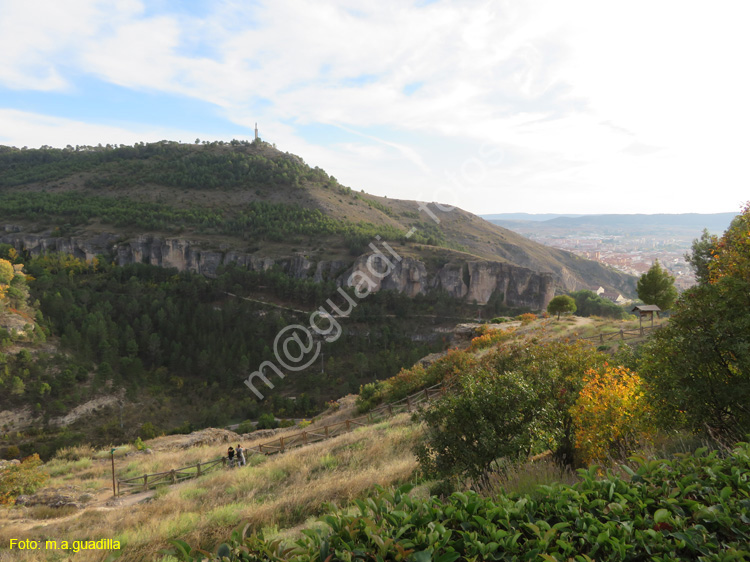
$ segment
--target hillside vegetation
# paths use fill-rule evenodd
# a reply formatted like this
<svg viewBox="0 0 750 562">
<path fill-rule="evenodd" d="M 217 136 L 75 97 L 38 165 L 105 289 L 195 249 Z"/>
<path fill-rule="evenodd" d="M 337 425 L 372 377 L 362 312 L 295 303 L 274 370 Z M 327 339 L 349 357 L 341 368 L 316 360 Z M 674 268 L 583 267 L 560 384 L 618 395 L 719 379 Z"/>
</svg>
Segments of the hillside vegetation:
<svg viewBox="0 0 750 562">
<path fill-rule="evenodd" d="M 322 531 L 309 530 L 296 543 L 275 541 L 257 533 L 246 538 L 238 532 L 212 555 L 176 542 L 178 559 L 307 560 L 454 560 L 741 560 L 750 556 L 749 450 L 747 443 L 732 444 L 750 430 L 747 403 L 750 380 L 748 336 L 750 281 L 750 209 L 748 205 L 720 239 L 707 237 L 695 242 L 692 260 L 701 283 L 680 298 L 671 321 L 637 351 L 624 347 L 610 358 L 574 343 L 545 341 L 530 331 L 520 339 L 507 332 L 488 332 L 475 339 L 467 350 L 451 353 L 428 367 L 407 369 L 359 400 L 365 410 L 370 400 L 441 381 L 450 389 L 436 404 L 414 415 L 425 426 L 424 441 L 415 448 L 423 476 L 444 478 L 437 490 L 465 489 L 467 482 L 489 498 L 460 490 L 446 498 L 411 498 L 408 489 L 377 492 L 346 510 L 336 510 L 321 519 Z M 534 451 L 546 446 L 562 462 L 610 467 L 605 476 L 598 466 L 579 471 L 580 483 L 542 486 L 527 494 L 515 495 L 492 483 L 508 474 L 515 462 L 526 463 Z M 707 440 L 716 451 L 677 444 L 674 431 L 689 440 Z M 655 446 L 689 453 L 644 458 Z"/>
<path fill-rule="evenodd" d="M 420 259 L 430 268 L 480 259 L 514 264 L 536 271 L 553 273 L 559 286 L 571 291 L 598 284 L 632 295 L 635 280 L 598 264 L 540 245 L 461 210 L 439 213 L 439 225 L 414 202 L 371 196 L 342 185 L 320 168 L 308 166 L 300 157 L 279 151 L 262 141 L 191 145 L 165 142 L 124 146 L 19 149 L 0 146 L 0 214 L 28 232 L 50 232 L 56 236 L 90 237 L 102 232 L 121 233 L 125 238 L 146 233 L 178 236 L 203 241 L 207 247 L 235 250 L 273 258 L 303 254 L 313 259 L 351 259 L 367 251 L 375 235 L 402 246 L 398 253 Z"/>
<path fill-rule="evenodd" d="M 272 344 L 280 328 L 304 320 L 325 299 L 343 300 L 333 284 L 294 279 L 278 271 L 254 272 L 229 266 L 216 279 L 138 263 L 124 268 L 58 254 L 31 258 L 23 267 L 34 278 L 28 290 L 21 275 L 8 288 L 23 287 L 20 309 L 5 308 L 0 317 L 21 319 L 26 329 L 0 331 L 0 406 L 3 410 L 26 409 L 34 421 L 26 427 L 6 423 L 4 446 L 19 445 L 23 454 L 39 453 L 47 459 L 58 447 L 82 442 L 105 443 L 138 436 L 148 438 L 161 431 L 185 433 L 195 428 L 235 423 L 272 413 L 279 417 L 306 417 L 322 410 L 326 401 L 357 390 L 363 384 L 386 377 L 445 346 L 446 327 L 476 314 L 476 308 L 441 294 L 413 299 L 387 290 L 362 301 L 343 325 L 341 338 L 325 347 L 325 356 L 304 372 L 277 382 L 277 391 L 261 404 L 240 382 L 263 361 L 273 358 Z M 77 407 L 104 398 L 109 401 L 65 427 L 54 421 L 76 411 Z M 0 247 L 8 258 L 15 251 Z"/>
</svg>

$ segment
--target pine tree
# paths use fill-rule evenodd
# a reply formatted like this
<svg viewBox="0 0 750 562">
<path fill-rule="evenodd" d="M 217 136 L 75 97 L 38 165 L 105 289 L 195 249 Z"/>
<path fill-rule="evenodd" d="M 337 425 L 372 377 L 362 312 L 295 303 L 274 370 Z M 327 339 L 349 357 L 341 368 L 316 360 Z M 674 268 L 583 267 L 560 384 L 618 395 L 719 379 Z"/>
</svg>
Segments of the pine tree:
<svg viewBox="0 0 750 562">
<path fill-rule="evenodd" d="M 644 303 L 657 305 L 661 310 L 667 310 L 671 308 L 679 294 L 674 286 L 674 277 L 666 270 L 661 267 L 657 259 L 648 272 L 642 275 L 637 284 L 637 290 L 638 296 Z"/>
</svg>

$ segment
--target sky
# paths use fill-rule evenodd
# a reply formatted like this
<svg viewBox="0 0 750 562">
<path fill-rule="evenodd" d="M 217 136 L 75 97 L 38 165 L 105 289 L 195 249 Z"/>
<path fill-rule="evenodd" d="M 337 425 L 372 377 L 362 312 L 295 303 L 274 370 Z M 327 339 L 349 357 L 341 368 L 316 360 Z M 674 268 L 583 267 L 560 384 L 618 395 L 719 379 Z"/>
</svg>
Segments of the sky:
<svg viewBox="0 0 750 562">
<path fill-rule="evenodd" d="M 261 138 L 322 168 L 351 188 L 394 198 L 441 202 L 477 213 L 630 213 L 737 212 L 750 197 L 750 75 L 748 71 L 750 4 L 747 0 L 627 2 L 536 0 L 498 1 L 318 0 L 314 1 L 158 0 L 0 0 L 0 144 L 20 147 L 121 144 L 168 139 L 177 141 L 251 139 L 257 121 Z"/>
</svg>

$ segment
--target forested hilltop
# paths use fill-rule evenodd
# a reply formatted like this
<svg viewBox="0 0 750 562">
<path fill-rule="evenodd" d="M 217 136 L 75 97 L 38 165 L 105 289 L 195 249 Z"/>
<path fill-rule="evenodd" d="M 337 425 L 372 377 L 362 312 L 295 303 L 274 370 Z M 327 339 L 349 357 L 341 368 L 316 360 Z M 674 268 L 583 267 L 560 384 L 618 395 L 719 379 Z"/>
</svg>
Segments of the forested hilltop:
<svg viewBox="0 0 750 562">
<path fill-rule="evenodd" d="M 107 232 L 122 242 L 144 235 L 177 238 L 211 249 L 276 260 L 300 255 L 312 263 L 329 262 L 351 264 L 357 256 L 370 251 L 368 245 L 376 236 L 398 245 L 399 254 L 422 262 L 430 274 L 450 263 L 459 268 L 465 263 L 480 260 L 523 267 L 535 272 L 551 273 L 560 289 L 575 290 L 597 284 L 632 295 L 634 287 L 633 279 L 563 251 L 544 247 L 459 209 L 441 214 L 439 225 L 414 202 L 373 196 L 343 185 L 320 168 L 307 165 L 300 157 L 280 151 L 266 142 L 235 141 L 186 144 L 167 141 L 129 146 L 112 146 L 21 149 L 0 146 L 0 213 L 6 228 L 19 234 L 10 242 L 31 244 L 22 235 L 32 234 L 44 238 L 89 240 Z"/>
</svg>

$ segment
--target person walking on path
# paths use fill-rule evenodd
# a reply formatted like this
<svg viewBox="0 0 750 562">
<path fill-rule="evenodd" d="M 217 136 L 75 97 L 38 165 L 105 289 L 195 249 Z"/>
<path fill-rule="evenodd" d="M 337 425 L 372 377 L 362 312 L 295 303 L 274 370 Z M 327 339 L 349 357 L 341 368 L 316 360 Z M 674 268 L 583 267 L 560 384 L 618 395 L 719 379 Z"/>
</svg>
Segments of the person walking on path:
<svg viewBox="0 0 750 562">
<path fill-rule="evenodd" d="M 234 461 L 235 451 L 230 445 L 227 452 L 228 461 L 228 465 L 231 469 L 234 465 Z"/>
<path fill-rule="evenodd" d="M 238 444 L 236 451 L 237 456 L 238 466 L 245 466 L 246 464 L 245 456 L 244 454 L 244 450 L 241 446 L 241 444 Z"/>
</svg>

